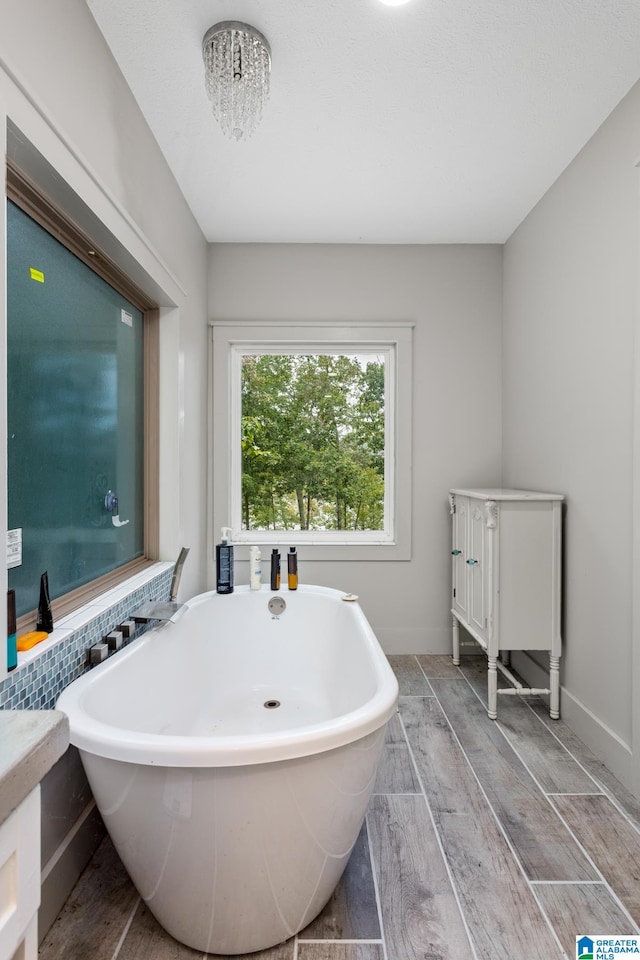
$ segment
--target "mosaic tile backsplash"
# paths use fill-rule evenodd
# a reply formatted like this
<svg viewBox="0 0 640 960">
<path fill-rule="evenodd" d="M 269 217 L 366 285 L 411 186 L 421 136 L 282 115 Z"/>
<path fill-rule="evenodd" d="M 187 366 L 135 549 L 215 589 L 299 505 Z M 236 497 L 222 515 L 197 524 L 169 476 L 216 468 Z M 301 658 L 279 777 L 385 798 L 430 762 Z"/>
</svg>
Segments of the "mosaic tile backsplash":
<svg viewBox="0 0 640 960">
<path fill-rule="evenodd" d="M 131 613 L 148 600 L 168 600 L 173 569 L 170 564 L 166 569 L 104 609 L 95 617 L 31 660 L 10 673 L 0 684 L 0 709 L 53 709 L 62 690 L 90 668 L 87 662 L 87 650 L 128 618 Z M 123 647 L 149 628 L 149 624 L 139 624 L 133 636 L 124 642 Z"/>
</svg>

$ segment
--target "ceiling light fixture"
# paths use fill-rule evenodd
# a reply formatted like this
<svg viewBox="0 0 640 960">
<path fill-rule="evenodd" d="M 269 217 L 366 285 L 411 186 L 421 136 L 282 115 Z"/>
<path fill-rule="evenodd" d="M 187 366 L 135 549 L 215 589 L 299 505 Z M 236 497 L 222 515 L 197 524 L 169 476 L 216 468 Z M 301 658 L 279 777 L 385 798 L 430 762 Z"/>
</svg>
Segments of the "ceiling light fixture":
<svg viewBox="0 0 640 960">
<path fill-rule="evenodd" d="M 399 6 L 409 1 L 407 0 L 381 0 L 382 3 L 389 6 Z"/>
<path fill-rule="evenodd" d="M 262 117 L 263 108 L 269 98 L 271 61 L 271 52 L 268 42 L 260 32 L 248 24 L 236 21 L 224 21 L 216 24 L 207 31 L 203 40 L 203 57 L 205 65 L 205 83 L 213 112 L 225 135 L 240 140 L 251 136 Z"/>
</svg>

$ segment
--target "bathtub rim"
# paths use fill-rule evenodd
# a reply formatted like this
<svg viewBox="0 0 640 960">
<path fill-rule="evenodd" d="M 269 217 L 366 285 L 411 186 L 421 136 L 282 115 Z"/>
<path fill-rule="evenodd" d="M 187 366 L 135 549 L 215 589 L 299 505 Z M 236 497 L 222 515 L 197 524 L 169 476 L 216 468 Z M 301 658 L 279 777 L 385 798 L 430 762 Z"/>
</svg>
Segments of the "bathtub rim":
<svg viewBox="0 0 640 960">
<path fill-rule="evenodd" d="M 155 641 L 157 631 L 165 628 L 164 623 L 147 631 L 122 650 L 71 683 L 60 695 L 55 706 L 69 717 L 70 743 L 80 750 L 108 759 L 153 766 L 190 768 L 243 766 L 289 760 L 325 752 L 360 740 L 384 726 L 395 712 L 399 692 L 397 680 L 359 603 L 349 602 L 364 635 L 377 682 L 377 690 L 372 698 L 356 709 L 332 719 L 298 728 L 293 738 L 291 729 L 274 733 L 215 737 L 157 734 L 115 727 L 91 716 L 83 706 L 94 685 L 102 682 L 113 670 L 122 668 L 129 657 L 139 655 L 144 648 Z M 302 585 L 299 592 L 329 596 L 341 602 L 346 592 L 326 587 Z M 217 594 L 208 590 L 186 602 L 187 608 L 199 605 Z M 235 587 L 238 593 L 249 592 L 248 584 Z"/>
</svg>

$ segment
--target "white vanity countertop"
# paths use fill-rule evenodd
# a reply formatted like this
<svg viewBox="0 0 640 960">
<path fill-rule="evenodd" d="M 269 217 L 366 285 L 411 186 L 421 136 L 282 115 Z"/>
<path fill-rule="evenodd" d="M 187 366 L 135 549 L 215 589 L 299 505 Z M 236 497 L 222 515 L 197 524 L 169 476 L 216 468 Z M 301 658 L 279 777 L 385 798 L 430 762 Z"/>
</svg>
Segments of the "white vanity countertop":
<svg viewBox="0 0 640 960">
<path fill-rule="evenodd" d="M 66 715 L 57 710 L 0 710 L 0 824 L 4 821 L 40 781 L 67 749 L 69 742 L 69 727 Z"/>
</svg>

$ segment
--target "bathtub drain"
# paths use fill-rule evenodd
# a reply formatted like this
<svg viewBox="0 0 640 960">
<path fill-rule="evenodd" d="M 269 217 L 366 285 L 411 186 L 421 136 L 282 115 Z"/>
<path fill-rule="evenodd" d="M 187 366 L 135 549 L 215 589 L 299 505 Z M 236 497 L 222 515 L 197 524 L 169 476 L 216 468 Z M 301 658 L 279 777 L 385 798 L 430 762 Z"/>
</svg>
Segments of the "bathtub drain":
<svg viewBox="0 0 640 960">
<path fill-rule="evenodd" d="M 275 699 L 271 699 L 273 700 L 268 700 L 264 702 L 264 707 L 268 709 L 275 709 L 281 705 L 280 701 Z"/>
</svg>

